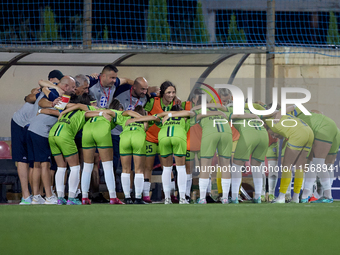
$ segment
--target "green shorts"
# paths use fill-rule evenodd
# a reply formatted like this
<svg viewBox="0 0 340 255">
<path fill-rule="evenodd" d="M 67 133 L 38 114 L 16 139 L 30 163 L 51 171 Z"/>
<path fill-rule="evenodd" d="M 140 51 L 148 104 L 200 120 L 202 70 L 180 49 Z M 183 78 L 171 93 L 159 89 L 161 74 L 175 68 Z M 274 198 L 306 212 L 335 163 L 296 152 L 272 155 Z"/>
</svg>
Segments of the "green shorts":
<svg viewBox="0 0 340 255">
<path fill-rule="evenodd" d="M 57 156 L 61 154 L 65 157 L 68 157 L 74 155 L 78 153 L 78 150 L 75 142 L 74 139 L 70 138 L 63 137 L 57 136 L 49 136 L 49 138 L 48 138 L 51 150 L 51 152 L 53 156 Z"/>
<path fill-rule="evenodd" d="M 201 158 L 213 158 L 213 157 L 217 149 L 219 157 L 227 158 L 231 158 L 233 141 L 232 140 L 232 134 L 227 132 L 217 132 L 219 133 L 215 133 L 204 136 L 201 141 Z"/>
<path fill-rule="evenodd" d="M 261 131 L 255 129 L 253 130 L 249 130 L 248 128 L 247 132 L 244 132 L 240 133 L 240 137 L 238 141 L 234 156 L 234 160 L 248 161 L 250 157 L 250 155 L 252 155 L 252 159 L 254 159 L 262 163 L 265 159 L 266 154 L 268 149 L 268 145 L 269 141 L 268 134 L 265 130 Z"/>
<path fill-rule="evenodd" d="M 267 150 L 266 157 L 269 160 L 276 160 L 278 159 L 279 149 L 279 142 L 274 142 L 276 143 L 273 143 L 269 146 Z"/>
<path fill-rule="evenodd" d="M 195 160 L 195 159 L 196 153 L 199 160 L 200 158 L 200 153 L 201 155 L 200 151 L 188 151 L 187 149 L 186 154 L 186 161 L 191 161 Z"/>
<path fill-rule="evenodd" d="M 127 156 L 132 155 L 141 156 L 145 156 L 146 150 L 146 142 L 145 137 L 146 139 L 146 134 L 145 132 L 137 131 L 132 131 L 128 132 L 125 132 L 120 135 L 119 150 L 121 156 Z"/>
<path fill-rule="evenodd" d="M 148 141 L 146 141 L 146 157 L 150 157 L 155 156 L 158 154 L 159 154 L 159 150 L 158 145 L 157 143 L 153 143 Z"/>
<path fill-rule="evenodd" d="M 111 126 L 110 122 L 102 121 L 98 121 L 96 122 L 91 122 L 93 123 L 88 122 L 84 125 L 83 129 L 82 142 L 83 149 L 99 148 L 102 149 L 109 148 L 113 148 L 112 140 L 111 135 Z"/>
<path fill-rule="evenodd" d="M 171 155 L 174 155 L 179 157 L 186 156 L 186 151 L 187 145 L 186 140 L 183 139 L 179 137 L 176 137 L 172 136 L 174 137 L 164 137 L 159 140 L 159 149 L 161 157 L 167 157 Z"/>
<path fill-rule="evenodd" d="M 331 148 L 328 154 L 329 155 L 333 155 L 337 154 L 339 149 L 340 143 L 340 131 L 338 130 L 336 137 L 332 144 Z"/>
<path fill-rule="evenodd" d="M 315 131 L 311 126 L 314 134 L 314 139 L 317 140 L 325 142 L 330 143 L 332 144 L 336 137 L 338 132 L 338 129 L 334 121 L 328 117 L 323 115 L 320 115 L 320 118 L 322 118 L 322 122 L 321 123 Z"/>
<path fill-rule="evenodd" d="M 314 140 L 318 140 L 324 142 L 326 142 L 332 144 L 335 139 L 336 135 L 337 135 L 338 129 L 334 121 L 330 118 L 324 115 L 320 114 L 312 113 L 311 117 L 310 115 L 299 114 L 298 117 L 299 118 L 308 124 L 311 129 L 312 129 L 314 137 Z"/>
</svg>

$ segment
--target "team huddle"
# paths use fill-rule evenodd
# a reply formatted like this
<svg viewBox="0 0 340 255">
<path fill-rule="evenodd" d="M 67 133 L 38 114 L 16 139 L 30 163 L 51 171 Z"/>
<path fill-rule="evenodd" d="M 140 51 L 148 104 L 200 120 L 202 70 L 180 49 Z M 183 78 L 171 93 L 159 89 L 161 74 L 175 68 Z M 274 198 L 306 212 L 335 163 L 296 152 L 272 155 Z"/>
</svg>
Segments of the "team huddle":
<svg viewBox="0 0 340 255">
<path fill-rule="evenodd" d="M 200 90 L 195 90 L 188 101 L 182 102 L 176 96 L 176 86 L 169 81 L 163 82 L 160 87 L 149 87 L 146 79 L 140 76 L 134 80 L 117 77 L 118 68 L 109 64 L 103 68 L 101 74 L 66 76 L 55 70 L 50 73 L 48 81 L 39 80 L 39 88 L 33 89 L 30 95 L 26 96 L 24 106 L 14 114 L 11 124 L 12 140 L 12 156 L 14 161 L 18 162 L 18 174 L 21 182 L 23 197 L 20 204 L 51 204 L 70 205 L 91 204 L 89 197 L 91 176 L 96 165 L 96 158 L 100 157 L 111 204 L 146 204 L 151 202 L 149 195 L 151 185 L 150 181 L 156 156 L 159 155 L 162 171 L 162 185 L 166 204 L 170 204 L 175 200 L 172 192 L 174 188 L 173 166 L 174 160 L 176 167 L 179 204 L 189 204 L 192 184 L 192 175 L 195 165 L 207 168 L 212 165 L 213 158 L 217 155 L 220 166 L 233 166 L 229 170 L 217 172 L 217 182 L 221 204 L 238 203 L 239 192 L 242 181 L 242 169 L 248 160 L 250 163 L 255 191 L 253 203 L 265 202 L 266 180 L 264 161 L 267 157 L 269 169 L 274 169 L 281 155 L 282 172 L 279 197 L 275 198 L 274 193 L 278 178 L 278 171 L 269 171 L 268 176 L 269 202 L 284 204 L 294 172 L 294 192 L 291 202 L 298 203 L 306 203 L 310 201 L 315 181 L 318 176 L 322 189 L 322 194 L 313 203 L 333 203 L 331 191 L 334 174 L 332 170 L 340 143 L 340 133 L 334 121 L 320 113 L 313 112 L 307 116 L 296 106 L 287 107 L 287 115 L 281 115 L 280 107 L 270 115 L 259 116 L 250 112 L 246 103 L 245 115 L 233 114 L 232 94 L 226 89 L 218 90 L 222 104 L 204 102 L 208 110 L 202 113 L 202 103 L 203 97 Z M 211 183 L 209 171 L 200 171 L 199 176 L 199 194 L 198 204 L 206 204 Z M 116 195 L 116 183 L 114 171 L 118 168 L 119 160 L 122 167 L 121 182 L 125 198 L 123 203 Z M 65 182 L 67 167 L 71 170 L 68 179 L 68 196 L 65 200 Z M 260 111 L 270 107 L 258 101 L 252 106 Z M 131 186 L 134 186 L 135 198 L 131 197 Z M 279 148 L 279 138 L 284 140 L 282 148 Z M 79 201 L 77 194 L 80 187 L 82 197 Z M 43 186 L 45 190 L 45 198 L 41 197 Z M 30 183 L 33 195 L 29 192 L 28 183 Z M 288 122 L 294 122 L 293 126 L 284 125 Z M 64 99 L 69 97 L 70 101 L 66 104 Z M 55 194 L 52 182 L 55 182 Z"/>
</svg>

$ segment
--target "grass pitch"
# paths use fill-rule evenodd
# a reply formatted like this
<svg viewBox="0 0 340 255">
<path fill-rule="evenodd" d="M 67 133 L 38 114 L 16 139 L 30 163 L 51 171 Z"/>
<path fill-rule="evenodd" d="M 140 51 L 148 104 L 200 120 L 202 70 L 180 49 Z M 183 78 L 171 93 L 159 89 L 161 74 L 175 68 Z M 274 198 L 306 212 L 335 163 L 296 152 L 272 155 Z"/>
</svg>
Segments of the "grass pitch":
<svg viewBox="0 0 340 255">
<path fill-rule="evenodd" d="M 71 254 L 172 254 L 300 254 L 339 254 L 340 214 L 340 201 L 332 204 L 257 204 L 245 203 L 237 205 L 208 204 L 204 205 L 165 205 L 161 204 L 139 205 L 103 205 L 77 206 L 32 205 L 28 206 L 6 205 L 0 207 L 0 254 L 6 255 L 15 254 L 25 255 L 30 254 L 62 255 Z"/>
</svg>

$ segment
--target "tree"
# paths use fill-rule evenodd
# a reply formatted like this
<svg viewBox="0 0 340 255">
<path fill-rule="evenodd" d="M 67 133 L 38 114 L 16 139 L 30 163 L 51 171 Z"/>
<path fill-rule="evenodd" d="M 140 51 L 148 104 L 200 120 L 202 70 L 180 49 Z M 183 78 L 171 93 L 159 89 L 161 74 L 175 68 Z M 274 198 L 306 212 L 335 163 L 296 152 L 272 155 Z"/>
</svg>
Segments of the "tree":
<svg viewBox="0 0 340 255">
<path fill-rule="evenodd" d="M 234 12 L 231 17 L 231 20 L 229 26 L 227 42 L 238 43 L 246 43 L 247 41 L 245 34 L 243 29 L 238 30 L 235 13 L 234 15 Z"/>
<path fill-rule="evenodd" d="M 202 6 L 201 2 L 197 2 L 196 14 L 194 24 L 194 35 L 193 42 L 198 43 L 205 43 L 209 42 L 210 37 L 205 24 L 202 10 Z"/>
<path fill-rule="evenodd" d="M 103 32 L 103 40 L 106 41 L 108 40 L 108 29 L 106 25 L 105 24 L 105 28 Z"/>
<path fill-rule="evenodd" d="M 329 28 L 327 34 L 327 44 L 334 45 L 340 45 L 340 38 L 338 30 L 337 19 L 333 12 L 330 12 L 330 17 Z"/>
<path fill-rule="evenodd" d="M 71 26 L 71 39 L 80 40 L 82 39 L 83 34 L 83 30 L 82 15 L 80 15 L 76 14 L 75 16 L 71 16 L 69 19 Z"/>
<path fill-rule="evenodd" d="M 147 41 L 158 42 L 165 42 L 170 40 L 170 29 L 169 25 L 167 21 L 167 5 L 166 0 L 149 0 L 148 19 L 148 26 L 146 34 L 146 37 Z"/>
<path fill-rule="evenodd" d="M 51 9 L 49 6 L 46 6 L 43 15 L 43 22 L 44 22 L 42 31 L 40 31 L 40 39 L 41 41 L 54 40 L 58 40 L 59 38 L 58 31 L 59 25 L 56 23 L 53 11 Z"/>
</svg>

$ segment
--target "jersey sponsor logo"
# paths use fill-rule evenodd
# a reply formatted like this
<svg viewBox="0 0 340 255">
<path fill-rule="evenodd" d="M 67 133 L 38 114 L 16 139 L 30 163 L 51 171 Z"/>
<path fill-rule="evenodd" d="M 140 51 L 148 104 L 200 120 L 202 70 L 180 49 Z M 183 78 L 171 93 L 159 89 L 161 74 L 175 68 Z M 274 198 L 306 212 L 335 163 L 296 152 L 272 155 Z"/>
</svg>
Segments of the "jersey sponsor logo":
<svg viewBox="0 0 340 255">
<path fill-rule="evenodd" d="M 107 105 L 107 98 L 104 96 L 102 96 L 100 100 L 100 107 L 106 107 Z"/>
<path fill-rule="evenodd" d="M 134 110 L 135 108 L 133 105 L 129 104 L 126 110 Z"/>
</svg>

